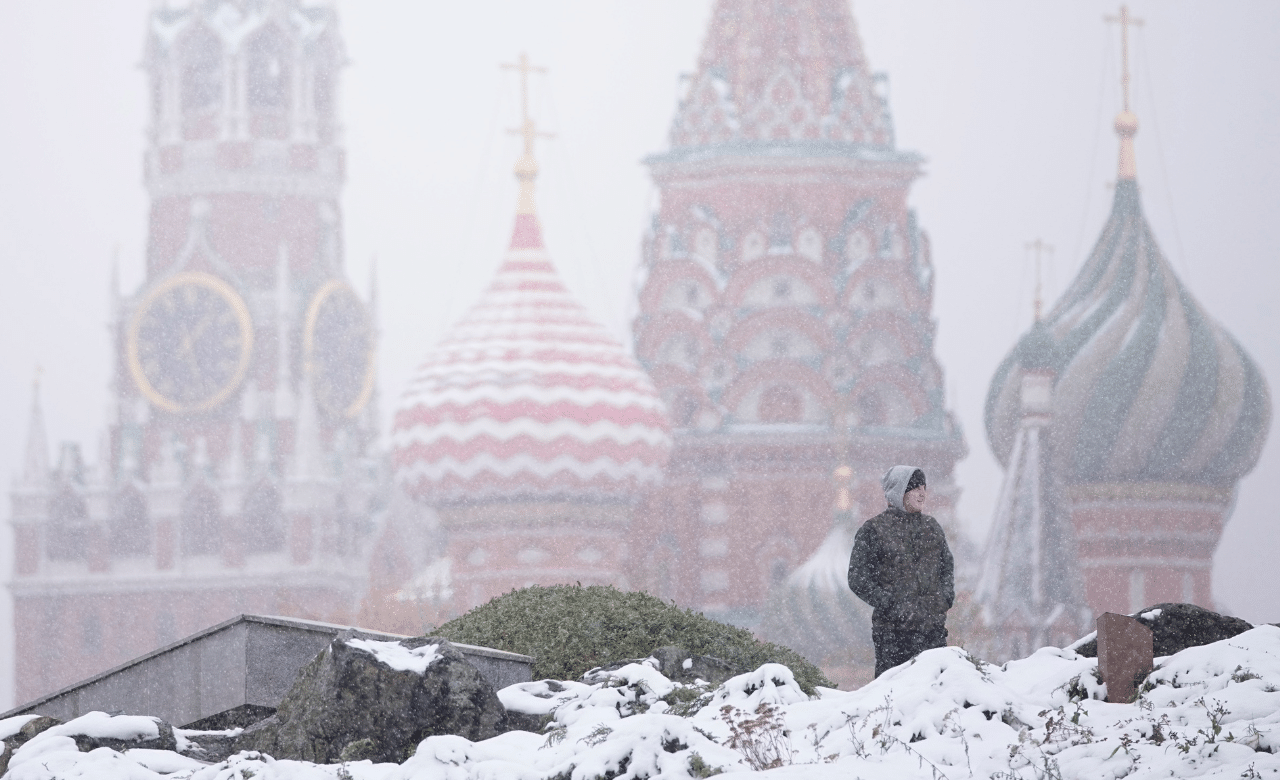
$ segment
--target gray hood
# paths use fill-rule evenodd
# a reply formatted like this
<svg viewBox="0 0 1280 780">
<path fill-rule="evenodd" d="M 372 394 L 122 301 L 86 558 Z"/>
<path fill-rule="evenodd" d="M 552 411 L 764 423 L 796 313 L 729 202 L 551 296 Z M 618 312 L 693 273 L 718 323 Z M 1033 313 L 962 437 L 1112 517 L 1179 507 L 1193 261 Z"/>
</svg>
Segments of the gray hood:
<svg viewBox="0 0 1280 780">
<path fill-rule="evenodd" d="M 897 465 L 888 470 L 882 479 L 882 485 L 888 504 L 891 508 L 905 511 L 903 500 L 906 488 L 913 474 L 919 469 L 913 466 Z"/>
</svg>

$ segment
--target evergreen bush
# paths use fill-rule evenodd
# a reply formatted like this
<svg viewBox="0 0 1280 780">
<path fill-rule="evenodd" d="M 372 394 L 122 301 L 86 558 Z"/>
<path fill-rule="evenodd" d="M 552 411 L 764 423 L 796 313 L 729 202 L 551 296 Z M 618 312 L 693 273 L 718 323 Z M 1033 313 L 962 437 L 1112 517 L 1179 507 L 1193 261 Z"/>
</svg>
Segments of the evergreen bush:
<svg viewBox="0 0 1280 780">
<path fill-rule="evenodd" d="M 610 586 L 554 586 L 530 586 L 501 595 L 430 632 L 453 641 L 530 655 L 536 659 L 532 670 L 534 679 L 576 680 L 593 668 L 623 659 L 648 657 L 657 648 L 676 644 L 690 654 L 716 657 L 748 672 L 769 661 L 789 666 L 801 688 L 812 696 L 816 686 L 835 687 L 817 668 L 791 649 L 758 640 L 747 630 L 721 623 L 642 592 L 625 592 Z"/>
</svg>

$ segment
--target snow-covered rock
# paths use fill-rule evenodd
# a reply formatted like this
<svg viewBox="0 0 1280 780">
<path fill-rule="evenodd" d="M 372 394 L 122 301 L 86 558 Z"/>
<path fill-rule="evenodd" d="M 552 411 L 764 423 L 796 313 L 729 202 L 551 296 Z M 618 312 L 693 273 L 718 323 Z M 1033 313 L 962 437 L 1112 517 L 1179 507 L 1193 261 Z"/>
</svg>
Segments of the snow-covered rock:
<svg viewBox="0 0 1280 780">
<path fill-rule="evenodd" d="M 278 757 L 323 763 L 362 758 L 385 761 L 402 761 L 411 756 L 421 739 L 434 735 L 456 735 L 480 741 L 505 730 L 505 712 L 495 692 L 476 667 L 445 639 L 420 637 L 396 642 L 380 641 L 348 633 L 339 636 L 302 670 L 274 716 L 245 730 L 236 745 Z"/>
<path fill-rule="evenodd" d="M 1161 603 L 1135 613 L 1133 617 L 1152 630 L 1155 656 L 1172 655 L 1188 648 L 1207 644 L 1231 638 L 1252 628 L 1251 624 L 1240 618 L 1220 614 L 1192 604 L 1182 603 Z M 1085 656 L 1094 657 L 1097 652 L 1096 633 L 1073 646 L 1076 651 Z"/>
<path fill-rule="evenodd" d="M 34 776 L 41 777 L 54 777 L 59 775 L 42 774 L 50 764 L 59 765 L 61 755 L 68 752 L 101 755 L 142 767 L 139 762 L 153 756 L 165 756 L 166 765 L 190 761 L 179 754 L 173 728 L 160 719 L 146 716 L 114 716 L 99 712 L 91 712 L 65 723 L 58 723 L 52 719 L 23 716 L 0 721 L 0 733 L 10 731 L 12 726 L 27 727 L 40 723 L 41 729 L 15 749 L 10 757 L 6 743 L 7 778 Z M 27 721 L 21 724 L 13 723 L 20 720 Z"/>
<path fill-rule="evenodd" d="M 717 686 L 680 684 L 661 674 L 656 660 L 630 664 L 587 682 L 545 681 L 518 684 L 498 692 L 504 706 L 548 719 L 544 732 L 511 731 L 479 742 L 456 736 L 428 736 L 402 765 L 358 761 L 322 766 L 246 753 L 195 770 L 177 760 L 167 765 L 161 751 L 77 750 L 73 741 L 47 730 L 19 749 L 10 776 L 27 780 L 74 777 L 218 780 L 253 776 L 257 780 L 568 780 L 707 777 L 718 770 L 781 779 L 997 778 L 1035 780 L 1046 778 L 1280 778 L 1280 627 L 1260 626 L 1234 637 L 1160 658 L 1132 704 L 1107 703 L 1095 660 L 1068 649 L 1047 648 L 1001 667 L 983 663 L 958 648 L 933 649 L 854 692 L 821 689 L 816 697 L 805 696 L 785 667 L 770 664 Z"/>
</svg>

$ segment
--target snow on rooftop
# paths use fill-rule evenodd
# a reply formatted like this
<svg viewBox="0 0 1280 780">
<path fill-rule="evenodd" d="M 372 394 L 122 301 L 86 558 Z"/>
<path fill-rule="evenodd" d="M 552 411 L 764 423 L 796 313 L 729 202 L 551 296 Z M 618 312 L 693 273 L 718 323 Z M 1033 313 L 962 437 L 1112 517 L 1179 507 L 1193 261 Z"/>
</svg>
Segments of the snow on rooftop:
<svg viewBox="0 0 1280 780">
<path fill-rule="evenodd" d="M 717 687 L 683 685 L 666 679 L 647 661 L 588 676 L 591 683 L 547 680 L 513 685 L 498 694 L 508 709 L 552 716 L 544 734 L 516 731 L 477 743 L 455 736 L 430 737 L 402 766 L 358 762 L 326 767 L 245 753 L 193 771 L 178 759 L 166 765 L 160 751 L 78 753 L 72 740 L 50 729 L 16 751 L 9 776 L 17 780 L 86 777 L 114 780 L 157 776 L 197 780 L 253 776 L 259 780 L 365 780 L 524 779 L 613 777 L 619 780 L 704 777 L 715 770 L 787 780 L 1004 778 L 1008 780 L 1126 778 L 1280 777 L 1280 627 L 1260 626 L 1233 638 L 1159 659 L 1134 704 L 1104 702 L 1105 688 L 1096 678 L 1097 662 L 1066 649 L 1047 648 L 1003 666 L 987 665 L 959 648 L 932 649 L 854 692 L 820 689 L 818 697 L 805 696 L 786 667 L 769 664 Z"/>
</svg>

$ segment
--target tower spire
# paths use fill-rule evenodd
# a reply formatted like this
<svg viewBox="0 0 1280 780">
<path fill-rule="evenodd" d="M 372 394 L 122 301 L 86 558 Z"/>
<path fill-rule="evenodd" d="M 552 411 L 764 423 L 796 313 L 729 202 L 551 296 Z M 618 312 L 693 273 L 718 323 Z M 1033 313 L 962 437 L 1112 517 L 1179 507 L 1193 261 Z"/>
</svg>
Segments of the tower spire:
<svg viewBox="0 0 1280 780">
<path fill-rule="evenodd" d="M 1143 20 L 1130 15 L 1127 5 L 1122 5 L 1118 15 L 1103 17 L 1108 22 L 1115 22 L 1119 24 L 1121 33 L 1121 68 L 1122 110 L 1115 119 L 1115 129 L 1121 140 L 1117 180 L 1136 180 L 1136 160 L 1134 151 L 1133 138 L 1138 129 L 1138 120 L 1130 106 L 1130 79 L 1128 33 L 1131 26 L 1142 26 Z"/>
<path fill-rule="evenodd" d="M 1034 251 L 1035 255 L 1034 261 L 1035 265 L 1035 285 L 1033 301 L 1033 308 L 1034 322 L 1039 323 L 1042 317 L 1043 302 L 1042 279 L 1042 257 L 1043 253 L 1053 254 L 1053 246 L 1045 243 L 1042 239 L 1038 238 L 1033 241 L 1027 242 L 1026 246 L 1028 250 Z"/>
<path fill-rule="evenodd" d="M 45 486 L 49 473 L 48 447 L 42 411 L 39 400 L 40 378 L 44 370 L 37 364 L 32 387 L 32 404 L 25 452 L 23 476 L 22 480 L 25 486 L 33 488 Z"/>
<path fill-rule="evenodd" d="M 516 212 L 516 221 L 511 244 L 511 249 L 534 249 L 543 247 L 536 212 L 536 204 L 534 194 L 534 183 L 539 172 L 539 167 L 534 154 L 534 143 L 538 137 L 551 138 L 552 134 L 539 131 L 529 112 L 529 100 L 528 77 L 529 73 L 545 73 L 547 68 L 531 65 L 527 53 L 521 53 L 516 63 L 500 65 L 505 70 L 517 70 L 520 75 L 521 97 L 521 123 L 519 128 L 512 128 L 508 132 L 522 136 L 523 150 L 514 167 L 514 173 L 519 183 L 519 190 Z"/>
</svg>

